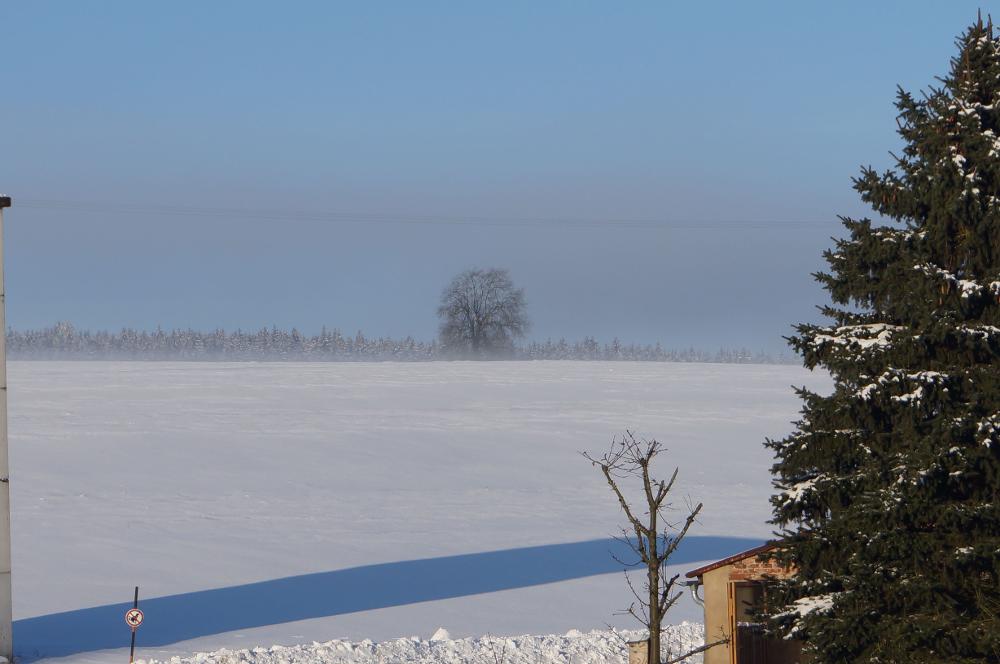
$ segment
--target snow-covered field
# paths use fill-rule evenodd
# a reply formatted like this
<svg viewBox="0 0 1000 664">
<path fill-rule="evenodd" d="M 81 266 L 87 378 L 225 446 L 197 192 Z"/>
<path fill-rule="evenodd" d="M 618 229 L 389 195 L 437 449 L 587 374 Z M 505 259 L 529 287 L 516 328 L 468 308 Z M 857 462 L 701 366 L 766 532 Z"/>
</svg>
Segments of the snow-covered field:
<svg viewBox="0 0 1000 664">
<path fill-rule="evenodd" d="M 9 367 L 14 556 L 15 649 L 24 660 L 58 657 L 97 662 L 120 661 L 130 637 L 122 615 L 137 584 L 146 619 L 137 636 L 137 657 L 161 660 L 205 650 L 256 648 L 346 639 L 383 641 L 416 635 L 426 640 L 442 626 L 458 639 L 485 635 L 550 634 L 636 626 L 613 612 L 630 604 L 628 591 L 608 552 L 622 518 L 602 478 L 577 452 L 602 450 L 626 427 L 668 443 L 663 473 L 681 467 L 676 505 L 683 509 L 686 495 L 705 504 L 701 522 L 675 557 L 678 572 L 743 549 L 769 536 L 770 458 L 762 439 L 787 433 L 799 407 L 790 384 L 827 388 L 829 378 L 790 366 L 579 362 L 379 364 L 13 363 Z M 700 610 L 686 598 L 667 620 L 701 621 Z"/>
</svg>

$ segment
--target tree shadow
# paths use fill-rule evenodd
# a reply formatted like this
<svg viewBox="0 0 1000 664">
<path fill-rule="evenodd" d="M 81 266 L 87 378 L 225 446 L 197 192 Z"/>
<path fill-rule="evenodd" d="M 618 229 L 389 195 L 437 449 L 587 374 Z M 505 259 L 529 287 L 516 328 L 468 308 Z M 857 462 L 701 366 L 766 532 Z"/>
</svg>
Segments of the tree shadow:
<svg viewBox="0 0 1000 664">
<path fill-rule="evenodd" d="M 630 560 L 628 548 L 615 539 L 604 539 L 369 565 L 147 599 L 139 604 L 147 619 L 140 629 L 142 646 L 161 646 L 217 633 L 349 613 L 532 586 L 621 571 L 623 567 L 611 557 Z M 22 619 L 14 621 L 14 650 L 22 662 L 127 646 L 129 638 L 123 615 L 132 604 L 125 602 Z M 684 564 L 719 558 L 761 544 L 761 540 L 735 537 L 687 536 L 670 560 L 670 564 Z"/>
</svg>

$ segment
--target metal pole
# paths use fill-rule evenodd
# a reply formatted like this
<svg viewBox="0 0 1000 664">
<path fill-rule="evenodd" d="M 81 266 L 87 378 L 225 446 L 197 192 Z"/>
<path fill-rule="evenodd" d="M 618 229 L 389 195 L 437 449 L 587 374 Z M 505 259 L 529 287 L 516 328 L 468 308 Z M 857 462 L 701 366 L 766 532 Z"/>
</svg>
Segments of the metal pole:
<svg viewBox="0 0 1000 664">
<path fill-rule="evenodd" d="M 130 664 L 133 664 L 134 660 L 134 652 L 135 644 L 136 628 L 132 626 L 131 633 L 130 660 Z M 136 585 L 135 590 L 133 608 L 138 608 L 138 597 L 139 587 Z"/>
<path fill-rule="evenodd" d="M 10 207 L 11 198 L 0 195 L 0 656 L 5 657 L 8 662 L 13 662 L 11 569 L 11 526 L 8 453 L 7 408 L 5 294 L 3 271 L 3 208 Z"/>
</svg>

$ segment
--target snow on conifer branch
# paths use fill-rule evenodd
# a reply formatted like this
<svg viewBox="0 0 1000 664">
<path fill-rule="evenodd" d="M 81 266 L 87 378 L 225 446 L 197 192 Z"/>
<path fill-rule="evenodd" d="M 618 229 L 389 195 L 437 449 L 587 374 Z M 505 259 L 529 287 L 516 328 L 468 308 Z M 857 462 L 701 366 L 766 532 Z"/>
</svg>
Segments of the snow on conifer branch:
<svg viewBox="0 0 1000 664">
<path fill-rule="evenodd" d="M 793 618 L 792 624 L 785 638 L 789 639 L 800 635 L 804 628 L 804 619 L 813 614 L 822 614 L 831 612 L 838 597 L 845 593 L 839 592 L 834 592 L 821 595 L 803 597 L 794 601 L 791 606 L 784 611 L 775 615 L 776 620 Z"/>
</svg>

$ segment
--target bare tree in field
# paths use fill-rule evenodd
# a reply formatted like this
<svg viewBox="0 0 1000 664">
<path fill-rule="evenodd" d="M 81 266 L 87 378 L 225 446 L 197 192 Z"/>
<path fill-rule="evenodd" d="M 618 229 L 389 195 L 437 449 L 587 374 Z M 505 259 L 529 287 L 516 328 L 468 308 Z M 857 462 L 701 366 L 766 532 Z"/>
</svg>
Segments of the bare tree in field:
<svg viewBox="0 0 1000 664">
<path fill-rule="evenodd" d="M 510 349 L 514 338 L 523 336 L 529 326 L 523 289 L 515 288 L 506 269 L 469 269 L 456 276 L 443 291 L 438 314 L 441 320 L 440 335 L 445 346 L 454 350 L 469 351 L 475 355 Z"/>
<path fill-rule="evenodd" d="M 636 600 L 622 612 L 633 616 L 648 629 L 648 660 L 649 664 L 659 664 L 662 622 L 667 612 L 683 593 L 677 586 L 678 574 L 667 578 L 663 569 L 701 510 L 702 504 L 690 508 L 683 522 L 667 520 L 667 512 L 673 509 L 667 498 L 679 473 L 676 467 L 668 481 L 658 480 L 652 474 L 653 461 L 664 448 L 657 440 L 638 440 L 631 431 L 627 431 L 623 437 L 613 439 L 610 450 L 598 459 L 585 451 L 582 455 L 600 469 L 626 516 L 628 523 L 622 530 L 623 540 L 639 558 L 633 563 L 618 561 L 630 567 L 645 566 L 645 582 L 638 592 L 626 571 L 626 581 Z M 723 639 L 671 659 L 663 664 L 672 664 L 727 641 Z M 637 498 L 630 505 L 629 496 Z"/>
</svg>

